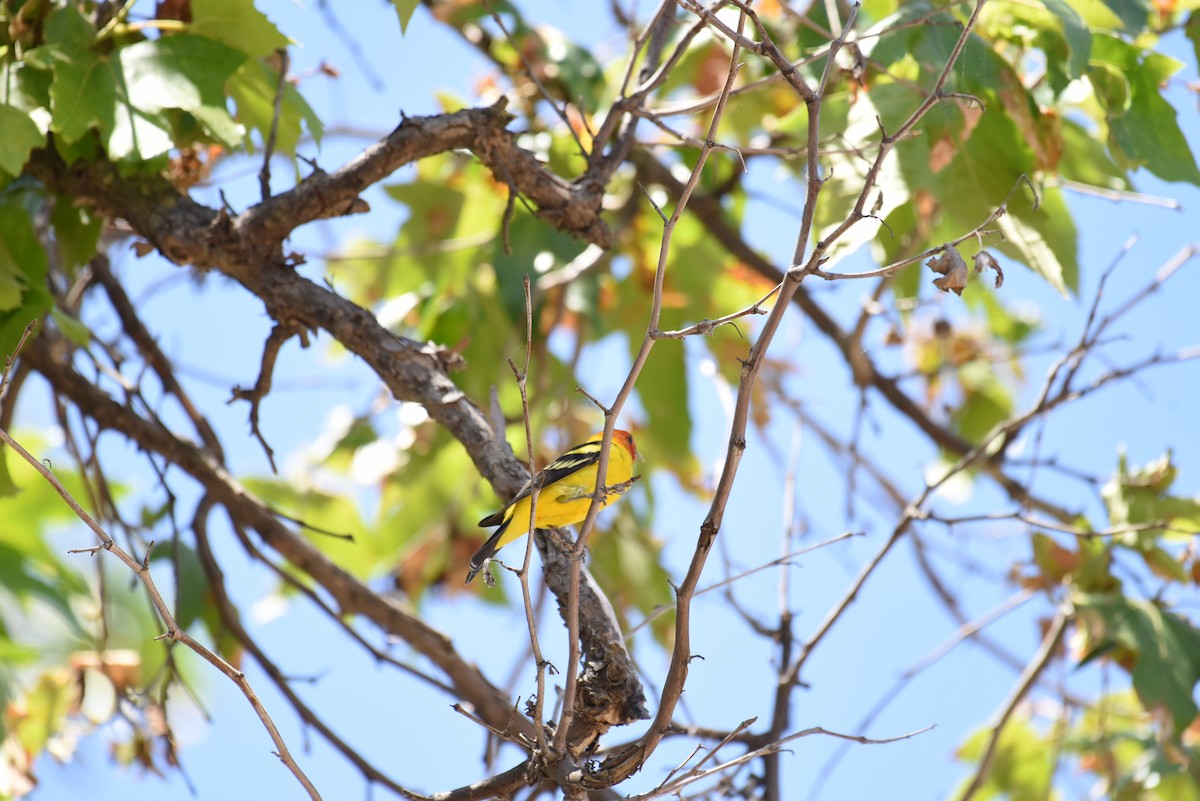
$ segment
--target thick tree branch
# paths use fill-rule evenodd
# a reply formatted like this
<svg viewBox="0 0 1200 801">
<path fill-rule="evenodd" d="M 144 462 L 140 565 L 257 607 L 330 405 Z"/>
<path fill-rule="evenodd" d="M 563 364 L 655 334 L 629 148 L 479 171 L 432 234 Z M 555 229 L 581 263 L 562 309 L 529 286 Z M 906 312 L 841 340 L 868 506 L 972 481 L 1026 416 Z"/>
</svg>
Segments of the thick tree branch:
<svg viewBox="0 0 1200 801">
<path fill-rule="evenodd" d="M 603 187 L 575 185 L 549 172 L 532 154 L 516 145 L 514 135 L 505 128 L 511 118 L 501 102 L 484 109 L 468 109 L 444 115 L 407 118 L 390 134 L 334 173 L 317 170 L 292 189 L 276 195 L 235 217 L 195 202 L 158 176 L 122 177 L 114 163 L 79 160 L 68 166 L 49 148 L 35 153 L 26 170 L 50 186 L 90 203 L 106 214 L 127 220 L 133 229 L 175 263 L 220 269 L 237 262 L 260 269 L 271 263 L 282 265 L 281 244 L 296 228 L 314 220 L 366 211 L 359 194 L 403 166 L 440 153 L 462 149 L 470 150 L 500 179 L 531 200 L 544 219 L 590 243 L 608 247 L 612 235 L 599 215 Z"/>
</svg>

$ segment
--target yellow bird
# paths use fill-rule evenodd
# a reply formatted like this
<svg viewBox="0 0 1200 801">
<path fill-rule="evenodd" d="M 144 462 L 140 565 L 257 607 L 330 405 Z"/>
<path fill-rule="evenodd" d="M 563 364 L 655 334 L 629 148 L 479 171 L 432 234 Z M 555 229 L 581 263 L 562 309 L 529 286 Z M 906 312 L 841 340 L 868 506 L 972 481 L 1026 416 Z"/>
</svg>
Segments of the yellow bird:
<svg viewBox="0 0 1200 801">
<path fill-rule="evenodd" d="M 594 435 L 587 441 L 573 447 L 555 459 L 541 471 L 502 509 L 478 522 L 481 527 L 500 526 L 472 558 L 466 580 L 467 585 L 501 547 L 527 534 L 529 529 L 532 486 L 536 480 L 538 488 L 535 528 L 571 525 L 583 521 L 586 517 L 596 485 L 602 432 Z M 614 430 L 605 479 L 601 488 L 610 488 L 626 483 L 632 478 L 634 461 L 638 456 L 632 435 L 625 430 Z M 609 489 L 601 505 L 620 495 L 624 490 Z"/>
</svg>

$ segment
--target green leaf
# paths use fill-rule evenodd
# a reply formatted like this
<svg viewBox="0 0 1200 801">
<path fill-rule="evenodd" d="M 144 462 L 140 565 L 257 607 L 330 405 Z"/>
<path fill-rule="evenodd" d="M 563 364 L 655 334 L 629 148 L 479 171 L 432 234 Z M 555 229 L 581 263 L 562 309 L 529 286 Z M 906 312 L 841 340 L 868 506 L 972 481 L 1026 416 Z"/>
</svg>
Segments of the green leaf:
<svg viewBox="0 0 1200 801">
<path fill-rule="evenodd" d="M 542 26 L 539 30 L 544 43 L 546 61 L 558 67 L 558 80 L 562 82 L 571 101 L 589 110 L 596 109 L 604 100 L 605 79 L 603 69 L 592 52 L 568 40 L 560 31 Z"/>
<path fill-rule="evenodd" d="M 1009 388 L 989 363 L 977 360 L 969 363 L 959 369 L 958 374 L 963 394 L 963 400 L 960 406 L 954 410 L 951 417 L 956 430 L 963 438 L 971 442 L 979 442 L 998 423 L 1005 419 L 1012 413 L 1013 401 Z"/>
<path fill-rule="evenodd" d="M 44 572 L 43 566 L 28 558 L 26 554 L 0 540 L 0 586 L 22 603 L 33 598 L 37 598 L 57 609 L 66 621 L 74 620 L 74 615 L 63 589 L 54 579 L 54 571 Z"/>
<path fill-rule="evenodd" d="M 1160 89 L 1182 66 L 1178 61 L 1158 53 L 1150 52 L 1112 36 L 1096 34 L 1090 63 L 1103 72 L 1090 71 L 1095 87 L 1097 75 L 1105 75 L 1097 89 L 1097 98 L 1102 97 L 1109 127 L 1109 144 L 1121 166 L 1145 167 L 1158 177 L 1168 181 L 1187 181 L 1200 186 L 1200 170 L 1178 123 L 1176 110 L 1162 95 Z M 1129 98 L 1127 108 L 1121 108 L 1111 91 L 1119 76 L 1128 82 Z"/>
<path fill-rule="evenodd" d="M 14 177 L 20 175 L 32 151 L 45 144 L 47 139 L 27 113 L 8 105 L 0 105 L 0 131 L 4 132 L 0 139 L 0 169 Z"/>
<path fill-rule="evenodd" d="M 638 434 L 639 447 L 648 464 L 674 467 L 683 472 L 690 472 L 694 467 L 689 446 L 692 424 L 688 403 L 688 385 L 683 342 L 667 340 L 668 348 L 655 348 L 648 358 L 645 369 L 639 378 L 637 390 L 638 397 L 647 415 L 647 425 Z M 640 344 L 630 340 L 630 346 Z"/>
<path fill-rule="evenodd" d="M 1077 253 L 1078 235 L 1071 215 L 1060 190 L 1044 186 L 1039 208 L 1035 212 L 1024 191 L 1009 202 L 1009 213 L 1001 217 L 996 223 L 1006 239 L 997 247 L 1028 265 L 1063 295 L 1077 291 L 1079 276 Z"/>
<path fill-rule="evenodd" d="M 1188 573 L 1180 560 L 1162 548 L 1156 545 L 1152 545 L 1139 550 L 1143 560 L 1149 569 L 1157 576 L 1167 581 L 1171 581 L 1182 584 L 1188 584 Z"/>
<path fill-rule="evenodd" d="M 0 444 L 0 498 L 9 497 L 16 494 L 18 490 L 7 465 L 8 449 Z"/>
<path fill-rule="evenodd" d="M 286 47 L 290 42 L 269 19 L 251 3 L 241 0 L 190 0 L 192 19 L 188 29 L 193 32 L 223 43 L 251 56 L 266 56 L 278 49 Z"/>
<path fill-rule="evenodd" d="M 1057 763 L 1057 750 L 1047 738 L 1036 730 L 1029 719 L 1027 709 L 1014 714 L 1003 728 L 992 756 L 991 767 L 979 792 L 979 798 L 1041 799 L 1054 797 L 1050 792 Z M 959 748 L 958 755 L 960 759 L 976 761 L 982 758 L 993 731 L 990 726 L 976 732 Z M 959 797 L 962 792 L 957 792 L 951 797 Z"/>
<path fill-rule="evenodd" d="M 1052 537 L 1042 532 L 1035 531 L 1032 536 L 1033 558 L 1043 577 L 1054 583 L 1060 582 L 1078 568 L 1080 561 L 1078 554 L 1062 546 Z"/>
<path fill-rule="evenodd" d="M 1112 574 L 1112 547 L 1101 538 L 1084 538 L 1078 539 L 1078 551 L 1082 561 L 1080 567 L 1073 575 L 1073 583 L 1081 592 L 1104 593 L 1119 590 L 1121 583 Z M 1078 521 L 1077 525 L 1086 530 L 1090 528 L 1085 521 Z"/>
<path fill-rule="evenodd" d="M 95 38 L 96 31 L 92 24 L 86 19 L 74 3 L 65 3 L 54 9 L 46 18 L 46 41 L 51 44 L 60 45 L 62 50 L 68 52 L 89 50 Z"/>
<path fill-rule="evenodd" d="M 189 112 L 199 120 L 210 134 L 221 143 L 233 147 L 240 141 L 243 133 L 228 113 L 224 88 L 227 81 L 246 60 L 245 55 L 209 38 L 187 34 L 180 34 L 154 40 L 139 42 L 118 52 L 118 61 L 128 102 L 138 112 L 157 114 L 166 109 L 179 109 Z"/>
<path fill-rule="evenodd" d="M 1192 11 L 1189 15 L 1184 28 L 1185 34 L 1192 44 L 1194 54 L 1198 62 L 1200 62 L 1200 12 L 1196 11 Z"/>
<path fill-rule="evenodd" d="M 80 347 L 87 348 L 91 343 L 91 332 L 89 328 L 77 319 L 55 307 L 50 313 L 58 329 L 70 340 Z"/>
<path fill-rule="evenodd" d="M 99 130 L 106 141 L 111 134 L 116 123 L 117 90 L 111 68 L 107 60 L 96 57 L 88 50 L 81 50 L 55 65 L 54 80 L 50 91 L 52 115 L 51 129 L 68 143 L 78 141 L 94 128 Z"/>
<path fill-rule="evenodd" d="M 54 229 L 54 239 L 62 262 L 69 268 L 77 268 L 87 263 L 95 256 L 101 230 L 103 226 L 103 219 L 84 207 L 76 206 L 70 196 L 61 195 L 56 198 L 51 218 Z"/>
<path fill-rule="evenodd" d="M 12 477 L 7 474 L 8 466 L 0 467 L 0 473 L 13 491 L 3 502 L 4 513 L 0 518 L 0 584 L 20 605 L 37 600 L 56 610 L 77 636 L 85 635 L 75 616 L 74 605 L 79 596 L 87 596 L 89 592 L 86 582 L 51 549 L 47 542 L 47 528 L 75 517 L 49 484 L 23 459 L 0 446 L 0 461 L 12 457 Z M 16 439 L 31 453 L 37 454 L 42 447 L 35 436 L 17 435 Z M 76 473 L 65 472 L 59 477 L 69 489 L 78 492 L 80 488 Z M 0 608 L 0 620 L 11 610 Z"/>
<path fill-rule="evenodd" d="M 0 360 L 13 352 L 26 325 L 46 313 L 52 305 L 52 299 L 45 285 L 48 262 L 46 253 L 39 242 L 31 221 L 26 201 L 26 193 L 11 185 L 0 193 Z"/>
<path fill-rule="evenodd" d="M 1104 0 L 1104 4 L 1120 19 L 1126 31 L 1135 35 L 1141 33 L 1146 28 L 1151 10 L 1150 0 Z"/>
<path fill-rule="evenodd" d="M 1171 717 L 1175 736 L 1180 735 L 1196 717 L 1198 711 L 1193 692 L 1200 675 L 1200 631 L 1189 621 L 1150 602 L 1133 600 L 1117 594 L 1081 595 L 1075 598 L 1075 605 L 1091 644 L 1113 643 L 1118 649 L 1119 660 L 1125 667 L 1131 663 L 1130 672 L 1135 691 L 1148 711 L 1165 710 Z"/>
<path fill-rule="evenodd" d="M 1110 119 L 1120 117 L 1127 113 L 1131 103 L 1131 92 L 1128 79 L 1123 72 L 1110 65 L 1098 64 L 1089 68 L 1088 75 L 1096 100 Z"/>
<path fill-rule="evenodd" d="M 1080 15 L 1063 0 L 1042 0 L 1045 6 L 1058 18 L 1069 53 L 1067 61 L 1067 76 L 1072 79 L 1080 77 L 1086 68 L 1092 45 L 1091 34 Z"/>
<path fill-rule="evenodd" d="M 24 291 L 28 285 L 23 276 L 11 262 L 0 255 L 0 312 L 12 311 L 20 306 Z M 3 243 L 0 241 L 0 254 L 3 253 Z"/>
<path fill-rule="evenodd" d="M 1046 188 L 1039 191 L 1041 202 L 1038 210 L 1034 211 L 1029 189 L 1022 177 L 1032 174 L 1035 164 L 1033 154 L 1010 115 L 985 112 L 942 175 L 938 193 L 947 217 L 956 227 L 945 232 L 959 234 L 980 224 L 1015 190 L 1008 202 L 1008 213 L 999 218 L 997 225 L 1006 238 L 996 246 L 999 250 L 1030 267 L 1062 293 L 1075 289 L 1078 283 L 1077 234 L 1071 217 L 1059 190 Z"/>
<path fill-rule="evenodd" d="M 229 93 L 237 104 L 237 118 L 248 134 L 250 128 L 259 131 L 264 142 L 269 134 L 274 116 L 274 101 L 278 84 L 278 74 L 259 59 L 246 60 L 228 82 Z M 294 155 L 302 133 L 305 127 L 319 145 L 323 129 L 321 121 L 293 85 L 285 81 L 276 136 L 276 152 Z M 248 140 L 244 143 L 248 148 L 253 147 Z"/>
<path fill-rule="evenodd" d="M 508 317 L 523 330 L 525 322 L 525 308 L 523 278 L 527 274 L 536 282 L 538 270 L 562 268 L 582 252 L 585 246 L 572 236 L 549 226 L 542 220 L 522 209 L 514 215 L 509 224 L 508 239 L 511 252 L 506 253 L 503 239 L 497 236 L 492 245 L 492 262 L 497 278 L 497 291 Z M 540 336 L 536 326 L 541 322 L 540 315 L 534 313 L 535 337 Z M 535 289 L 533 296 L 536 302 L 541 299 Z M 499 197 L 492 201 L 498 205 Z"/>
<path fill-rule="evenodd" d="M 353 499 L 345 495 L 336 495 L 315 489 L 299 490 L 283 482 L 269 479 L 247 479 L 246 487 L 290 518 L 302 521 L 306 528 L 305 533 L 316 546 L 328 555 L 343 568 L 362 578 L 367 577 L 381 569 L 373 557 L 377 550 L 377 537 L 363 536 L 364 527 Z"/>
<path fill-rule="evenodd" d="M 982 310 L 987 323 L 987 327 L 992 335 L 1009 344 L 1016 345 L 1023 343 L 1042 327 L 1037 311 L 1023 304 L 1012 310 L 1003 304 L 998 292 L 972 292 L 965 295 L 969 308 Z"/>
<path fill-rule="evenodd" d="M 397 15 L 401 29 L 402 36 L 406 33 L 407 26 L 413 14 L 420 4 L 419 0 L 391 0 Z"/>
<path fill-rule="evenodd" d="M 1128 191 L 1133 188 L 1125 171 L 1113 162 L 1106 147 L 1075 121 L 1064 118 L 1061 122 L 1061 131 L 1063 142 L 1063 153 L 1058 165 L 1059 172 L 1062 178 L 1093 186 L 1120 191 Z"/>
<path fill-rule="evenodd" d="M 1140 527 L 1150 523 L 1154 526 L 1122 535 L 1115 540 L 1120 544 L 1144 552 L 1154 547 L 1160 538 L 1181 538 L 1189 542 L 1200 530 L 1200 499 L 1169 495 L 1169 491 L 1177 475 L 1170 450 L 1158 459 L 1144 466 L 1131 469 L 1124 454 L 1119 455 L 1118 472 L 1100 491 L 1107 507 L 1111 524 L 1115 527 L 1129 526 Z"/>
<path fill-rule="evenodd" d="M 827 159 L 829 173 L 814 220 L 814 241 L 819 241 L 830 235 L 847 217 L 861 193 L 871 162 L 856 148 L 835 149 Z M 909 189 L 898 156 L 885 162 L 867 199 L 864 212 L 883 219 L 910 200 Z M 850 106 L 844 130 L 845 141 L 858 143 L 878 140 L 880 114 L 869 95 L 864 93 Z M 837 262 L 856 251 L 861 245 L 887 233 L 876 219 L 865 219 L 859 221 L 836 241 L 828 251 L 832 269 L 836 268 Z"/>
<path fill-rule="evenodd" d="M 53 57 L 44 68 L 37 68 L 33 63 L 39 55 L 51 55 L 55 48 L 50 47 L 39 47 L 26 52 L 24 62 L 0 62 L 0 86 L 5 87 L 4 102 L 8 105 L 28 113 L 43 134 L 48 128 L 50 99 L 49 92 L 52 80 Z"/>
<path fill-rule="evenodd" d="M 207 577 L 200 563 L 199 557 L 195 549 L 183 542 L 173 541 L 158 546 L 151 553 L 151 561 L 154 566 L 155 576 L 164 569 L 173 571 L 176 596 L 174 606 L 176 621 L 183 630 L 187 631 L 201 616 L 209 597 Z"/>
<path fill-rule="evenodd" d="M 23 713 L 17 721 L 10 736 L 15 736 L 18 747 L 33 755 L 40 755 L 52 738 L 62 731 L 78 694 L 76 686 L 69 679 L 69 675 L 62 671 L 54 671 L 42 674 L 34 686 L 22 698 Z"/>
</svg>

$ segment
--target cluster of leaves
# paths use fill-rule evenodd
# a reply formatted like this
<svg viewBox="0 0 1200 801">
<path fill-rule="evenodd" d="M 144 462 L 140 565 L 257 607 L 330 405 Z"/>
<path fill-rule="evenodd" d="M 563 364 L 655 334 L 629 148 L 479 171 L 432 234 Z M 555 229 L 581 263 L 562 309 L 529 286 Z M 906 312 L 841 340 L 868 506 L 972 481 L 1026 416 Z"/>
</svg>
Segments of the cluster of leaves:
<svg viewBox="0 0 1200 801">
<path fill-rule="evenodd" d="M 127 173 L 163 171 L 172 157 L 181 162 L 199 151 L 252 150 L 255 133 L 265 143 L 273 130 L 275 151 L 293 154 L 304 128 L 319 137 L 322 124 L 293 85 L 280 81 L 271 56 L 290 42 L 252 5 L 234 0 L 198 0 L 189 4 L 186 21 L 169 17 L 171 4 L 161 4 L 157 18 L 132 22 L 121 16 L 130 10 L 127 4 L 113 17 L 114 8 L 98 3 L 10 2 L 0 6 L 0 168 L 0 351 L 11 354 L 26 323 L 49 312 L 53 302 L 46 289 L 47 257 L 35 232 L 35 221 L 50 210 L 50 230 L 65 265 L 76 268 L 94 255 L 101 224 L 71 198 L 57 198 L 20 179 L 35 152 L 50 147 L 66 162 L 107 158 L 119 163 Z M 274 129 L 276 93 L 284 92 Z"/>
<path fill-rule="evenodd" d="M 1190 767 L 1200 758 L 1194 731 L 1188 732 L 1184 742 L 1162 740 L 1155 720 L 1131 693 L 1122 692 L 1105 695 L 1076 716 L 1068 710 L 1040 710 L 1024 707 L 1004 729 L 995 748 L 992 770 L 980 790 L 982 797 L 1031 798 L 1053 796 L 1055 787 L 1064 783 L 1062 764 L 1066 759 L 1074 774 L 1065 780 L 1078 788 L 1079 793 L 1114 799 L 1143 799 L 1153 801 L 1196 797 L 1196 783 Z M 983 755 L 989 733 L 983 730 L 970 738 L 959 750 L 959 757 L 975 762 Z"/>
</svg>

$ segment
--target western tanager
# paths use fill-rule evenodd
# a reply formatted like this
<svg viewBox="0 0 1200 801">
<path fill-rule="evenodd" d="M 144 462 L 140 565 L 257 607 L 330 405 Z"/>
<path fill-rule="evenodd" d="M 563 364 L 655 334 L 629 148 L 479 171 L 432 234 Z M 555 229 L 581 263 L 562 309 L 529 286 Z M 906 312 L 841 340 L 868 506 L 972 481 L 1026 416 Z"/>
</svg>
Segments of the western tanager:
<svg viewBox="0 0 1200 801">
<path fill-rule="evenodd" d="M 481 527 L 500 526 L 472 558 L 466 580 L 468 584 L 500 548 L 528 533 L 531 507 L 531 491 L 535 481 L 538 488 L 535 528 L 571 525 L 585 520 L 596 486 L 602 433 L 597 433 L 585 442 L 571 448 L 555 459 L 541 471 L 502 509 L 478 522 Z M 609 488 L 601 504 L 620 495 L 623 489 L 610 489 L 630 481 L 637 452 L 632 435 L 625 430 L 614 430 L 606 477 L 601 488 Z"/>
</svg>

